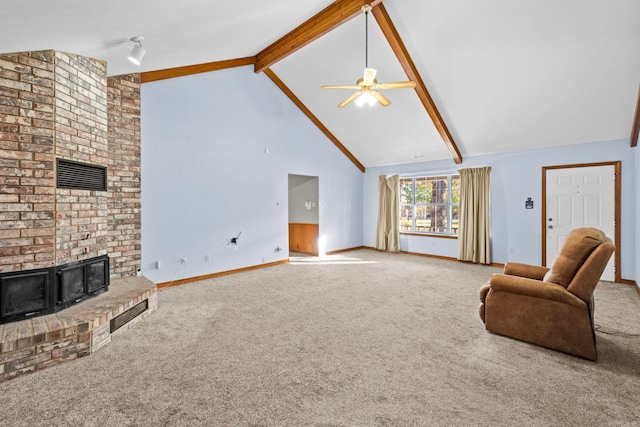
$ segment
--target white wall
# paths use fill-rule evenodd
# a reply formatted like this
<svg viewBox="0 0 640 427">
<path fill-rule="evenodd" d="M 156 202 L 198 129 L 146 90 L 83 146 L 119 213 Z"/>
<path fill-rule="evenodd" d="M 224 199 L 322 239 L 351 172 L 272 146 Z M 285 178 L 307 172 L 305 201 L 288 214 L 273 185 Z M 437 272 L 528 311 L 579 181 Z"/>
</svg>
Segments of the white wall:
<svg viewBox="0 0 640 427">
<path fill-rule="evenodd" d="M 492 261 L 499 263 L 512 261 L 536 264 L 541 264 L 541 226 L 542 166 L 618 161 L 622 162 L 621 220 L 622 224 L 621 253 L 621 275 L 623 279 L 632 279 L 637 276 L 635 265 L 640 262 L 637 235 L 636 212 L 640 212 L 636 198 L 636 188 L 640 188 L 640 181 L 636 167 L 638 155 L 629 146 L 628 140 L 619 140 L 562 147 L 464 158 L 463 165 L 457 165 L 451 160 L 427 162 L 367 169 L 364 180 L 363 212 L 364 246 L 375 246 L 375 235 L 377 216 L 377 181 L 379 175 L 404 174 L 423 172 L 427 174 L 438 173 L 454 173 L 459 169 L 468 167 L 491 166 L 491 215 Z M 401 250 L 406 251 L 452 257 L 457 257 L 457 240 L 441 238 L 403 235 L 401 239 Z M 534 200 L 534 209 L 527 210 L 523 207 L 528 196 Z M 508 252 L 513 247 L 513 254 Z"/>
<path fill-rule="evenodd" d="M 285 259 L 288 255 L 288 174 L 319 176 L 319 201 L 320 235 L 325 237 L 327 251 L 360 246 L 362 242 L 362 174 L 265 75 L 254 73 L 251 66 L 225 70 L 143 84 L 141 89 L 142 163 L 142 269 L 145 276 L 157 283 L 241 268 Z M 242 231 L 237 249 L 226 243 Z M 180 262 L 181 257 L 187 259 L 186 265 Z M 158 260 L 161 268 L 154 268 Z"/>
</svg>

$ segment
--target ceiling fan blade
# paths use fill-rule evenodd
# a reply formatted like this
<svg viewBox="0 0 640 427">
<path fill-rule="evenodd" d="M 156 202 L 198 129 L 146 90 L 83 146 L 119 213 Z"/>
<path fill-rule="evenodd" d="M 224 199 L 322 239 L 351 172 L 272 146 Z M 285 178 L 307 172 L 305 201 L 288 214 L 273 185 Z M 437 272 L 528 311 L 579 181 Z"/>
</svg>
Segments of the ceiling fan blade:
<svg viewBox="0 0 640 427">
<path fill-rule="evenodd" d="M 325 85 L 320 87 L 323 89 L 346 89 L 357 90 L 361 88 L 359 86 L 349 85 Z"/>
<path fill-rule="evenodd" d="M 403 82 L 395 82 L 381 83 L 377 85 L 376 85 L 375 89 L 379 89 L 382 90 L 387 89 L 408 88 L 412 88 L 416 87 L 416 83 L 412 81 L 407 81 Z"/>
<path fill-rule="evenodd" d="M 342 108 L 360 96 L 363 92 L 361 91 L 357 92 L 356 92 L 351 95 L 338 105 L 338 108 Z"/>
<path fill-rule="evenodd" d="M 375 76 L 377 71 L 374 69 L 370 68 L 366 68 L 364 69 L 363 80 L 363 84 L 368 86 L 373 84 L 374 82 Z"/>
<path fill-rule="evenodd" d="M 371 95 L 384 107 L 385 107 L 391 104 L 390 100 L 380 93 L 374 90 L 370 91 Z"/>
</svg>

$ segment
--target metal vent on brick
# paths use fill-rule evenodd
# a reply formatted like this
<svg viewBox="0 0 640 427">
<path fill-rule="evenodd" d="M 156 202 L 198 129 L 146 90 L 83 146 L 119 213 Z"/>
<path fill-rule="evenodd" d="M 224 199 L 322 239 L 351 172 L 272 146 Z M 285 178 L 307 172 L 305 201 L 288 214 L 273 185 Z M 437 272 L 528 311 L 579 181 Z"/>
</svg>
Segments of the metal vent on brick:
<svg viewBox="0 0 640 427">
<path fill-rule="evenodd" d="M 88 164 L 57 158 L 57 188 L 63 188 L 102 191 L 107 191 L 107 168 L 103 166 Z"/>
<path fill-rule="evenodd" d="M 145 300 L 126 311 L 110 320 L 110 333 L 114 332 L 144 312 L 148 309 L 148 299 Z"/>
</svg>

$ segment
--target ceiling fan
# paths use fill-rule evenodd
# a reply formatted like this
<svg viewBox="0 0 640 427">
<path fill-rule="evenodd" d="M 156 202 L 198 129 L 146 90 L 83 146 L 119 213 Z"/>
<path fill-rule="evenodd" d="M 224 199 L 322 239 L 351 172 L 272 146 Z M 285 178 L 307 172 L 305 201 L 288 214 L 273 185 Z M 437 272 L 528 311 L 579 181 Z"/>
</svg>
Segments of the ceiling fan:
<svg viewBox="0 0 640 427">
<path fill-rule="evenodd" d="M 360 106 L 366 104 L 373 106 L 377 100 L 384 108 L 392 103 L 389 99 L 379 92 L 379 90 L 403 88 L 412 88 L 416 86 L 416 82 L 410 81 L 398 82 L 378 83 L 375 78 L 376 70 L 368 67 L 368 15 L 372 8 L 370 4 L 362 6 L 361 10 L 365 13 L 365 67 L 363 77 L 357 80 L 355 85 L 325 85 L 320 87 L 323 89 L 345 89 L 358 90 L 351 95 L 337 106 L 341 109 L 351 102 L 355 100 L 356 104 Z"/>
</svg>

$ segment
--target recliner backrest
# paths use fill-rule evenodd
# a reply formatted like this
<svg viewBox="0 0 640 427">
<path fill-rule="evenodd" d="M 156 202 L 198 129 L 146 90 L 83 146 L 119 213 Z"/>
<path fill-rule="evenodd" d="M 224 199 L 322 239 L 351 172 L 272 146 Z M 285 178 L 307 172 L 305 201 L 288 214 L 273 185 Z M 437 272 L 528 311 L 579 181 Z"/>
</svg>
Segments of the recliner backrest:
<svg viewBox="0 0 640 427">
<path fill-rule="evenodd" d="M 583 265 L 597 248 L 602 244 L 610 241 L 601 230 L 590 227 L 575 228 L 566 236 L 563 247 L 553 262 L 551 268 L 544 277 L 544 281 L 558 284 L 566 288 L 574 281 L 576 275 Z M 600 276 L 599 274 L 596 283 Z"/>
<path fill-rule="evenodd" d="M 600 278 L 615 248 L 611 240 L 607 238 L 607 241 L 601 244 L 593 251 L 589 257 L 580 268 L 567 288 L 567 290 L 585 301 L 589 301 Z"/>
</svg>

